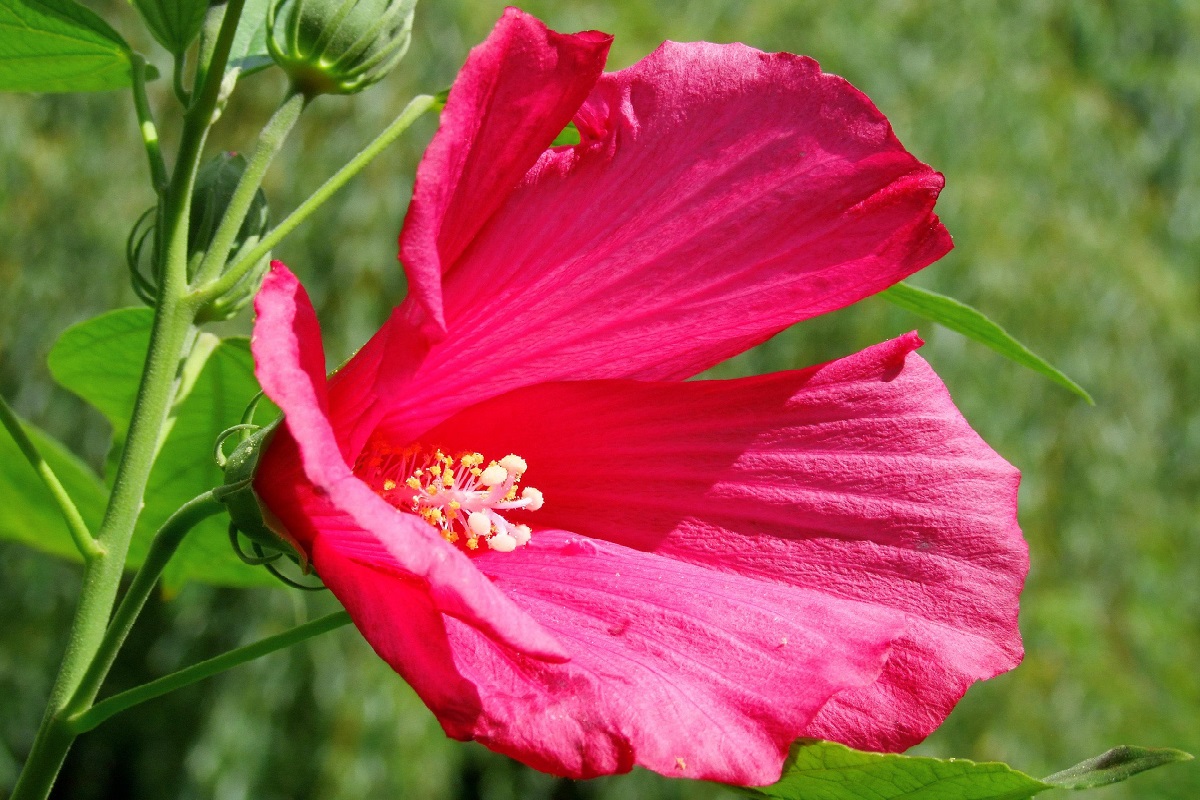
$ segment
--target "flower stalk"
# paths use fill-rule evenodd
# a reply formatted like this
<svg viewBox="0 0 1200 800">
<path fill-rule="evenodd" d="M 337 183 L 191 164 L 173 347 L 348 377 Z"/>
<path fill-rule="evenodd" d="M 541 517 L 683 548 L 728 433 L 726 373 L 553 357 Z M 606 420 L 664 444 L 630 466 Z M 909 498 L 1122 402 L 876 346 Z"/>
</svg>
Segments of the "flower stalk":
<svg viewBox="0 0 1200 800">
<path fill-rule="evenodd" d="M 204 305 L 217 299 L 234 288 L 245 275 L 268 254 L 275 245 L 297 227 L 380 154 L 414 123 L 423 114 L 436 105 L 436 99 L 430 95 L 419 95 L 411 100 L 394 121 L 370 143 L 259 241 L 256 246 L 240 258 L 218 278 L 195 289 L 191 298 L 197 305 Z"/>
<path fill-rule="evenodd" d="M 93 706 L 88 710 L 69 720 L 68 725 L 71 732 L 76 735 L 92 730 L 111 717 L 132 707 L 193 684 L 227 670 L 343 626 L 351 622 L 348 612 L 338 611 L 272 636 L 203 661 L 158 679 L 110 697 Z"/>
<path fill-rule="evenodd" d="M 299 91 L 291 90 L 261 132 L 254 151 L 235 189 L 225 213 L 195 276 L 196 283 L 202 284 L 215 278 L 225 265 L 240 229 L 270 164 L 280 150 L 310 99 Z"/>
<path fill-rule="evenodd" d="M 68 715 L 83 713 L 93 702 L 119 651 L 169 561 L 187 534 L 200 522 L 221 512 L 223 508 L 215 489 L 203 493 L 180 507 L 161 527 L 152 541 L 148 554 L 121 601 L 105 633 L 103 640 L 66 709 Z"/>
</svg>

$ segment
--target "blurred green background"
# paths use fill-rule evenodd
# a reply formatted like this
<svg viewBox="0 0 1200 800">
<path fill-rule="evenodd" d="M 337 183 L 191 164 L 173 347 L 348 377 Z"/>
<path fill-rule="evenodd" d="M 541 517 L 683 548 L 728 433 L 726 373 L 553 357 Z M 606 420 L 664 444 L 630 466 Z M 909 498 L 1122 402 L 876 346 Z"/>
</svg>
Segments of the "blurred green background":
<svg viewBox="0 0 1200 800">
<path fill-rule="evenodd" d="M 947 722 L 917 752 L 1006 762 L 1040 775 L 1123 742 L 1200 750 L 1200 80 L 1200 3 L 1120 1 L 818 3 L 687 0 L 585 2 L 561 0 L 525 6 L 558 29 L 598 28 L 617 35 L 609 67 L 628 66 L 664 39 L 730 41 L 809 54 L 868 93 L 892 121 L 902 142 L 948 178 L 939 209 L 958 247 L 914 282 L 973 303 L 1087 387 L 1098 401 L 1095 409 L 980 347 L 875 300 L 795 328 L 717 371 L 726 376 L 795 367 L 842 355 L 917 326 L 930 342 L 924 351 L 981 435 L 1024 473 L 1020 513 L 1034 562 L 1022 606 L 1027 658 L 1017 671 L 973 689 Z M 446 741 L 431 715 L 352 630 L 342 630 L 122 715 L 77 743 L 56 792 L 70 798 L 690 798 L 735 796 L 719 787 L 662 780 L 648 773 L 581 783 L 551 779 L 473 746 Z M 124 236 L 151 201 L 129 96 L 112 93 L 81 96 L 0 96 L 0 390 L 23 414 L 101 465 L 109 434 L 100 416 L 53 385 L 43 360 L 64 326 L 114 306 L 134 304 L 121 255 Z M 367 338 L 404 290 L 394 246 L 416 161 L 434 126 L 426 119 L 276 251 L 306 282 L 318 306 L 332 359 L 339 360 Z M 482 39 L 501 9 L 500 1 L 421 0 L 411 52 L 394 75 L 362 96 L 318 100 L 277 162 L 266 187 L 277 220 L 384 126 L 414 93 L 447 87 L 470 45 Z M 79 569 L 12 544 L 0 544 L 0 793 L 10 787 L 36 727 L 74 606 Z M 331 600 L 277 590 L 232 591 L 190 585 L 178 597 L 151 603 L 109 685 L 122 689 L 321 612 Z M 285 87 L 277 73 L 246 80 L 211 140 L 214 148 L 246 150 Z M 1169 768 L 1096 793 L 1097 800 L 1200 797 L 1200 767 Z M 170 66 L 124 1 L 90 3 L 163 68 Z M 165 80 L 152 91 L 160 110 L 173 104 Z M 176 133 L 161 113 L 166 141 Z"/>
</svg>

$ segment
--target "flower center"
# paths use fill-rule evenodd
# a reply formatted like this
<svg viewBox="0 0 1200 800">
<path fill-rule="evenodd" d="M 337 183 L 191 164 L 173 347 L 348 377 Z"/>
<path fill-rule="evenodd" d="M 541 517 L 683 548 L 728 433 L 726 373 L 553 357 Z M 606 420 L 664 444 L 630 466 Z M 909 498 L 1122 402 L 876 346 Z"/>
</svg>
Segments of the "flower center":
<svg viewBox="0 0 1200 800">
<path fill-rule="evenodd" d="M 532 532 L 527 525 L 510 523 L 501 512 L 520 509 L 535 511 L 543 506 L 542 493 L 533 487 L 517 488 L 528 465 L 523 458 L 512 453 L 497 461 L 486 462 L 482 454 L 471 452 L 450 456 L 439 449 L 432 451 L 417 444 L 403 449 L 380 447 L 365 450 L 354 470 L 374 491 L 395 507 L 410 510 L 438 530 L 447 541 L 454 543 L 461 541 L 468 550 L 478 550 L 481 539 L 492 551 L 509 552 L 529 541 Z"/>
</svg>

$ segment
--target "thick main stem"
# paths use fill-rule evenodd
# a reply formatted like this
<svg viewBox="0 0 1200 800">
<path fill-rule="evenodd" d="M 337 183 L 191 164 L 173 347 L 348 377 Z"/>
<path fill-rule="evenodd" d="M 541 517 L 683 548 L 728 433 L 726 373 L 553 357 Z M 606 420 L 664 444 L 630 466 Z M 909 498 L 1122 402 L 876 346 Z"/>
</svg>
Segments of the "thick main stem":
<svg viewBox="0 0 1200 800">
<path fill-rule="evenodd" d="M 176 301 L 164 301 L 158 308 L 143 379 L 107 511 L 96 540 L 106 552 L 86 562 L 78 606 L 59 673 L 33 747 L 13 793 L 12 800 L 45 799 L 75 737 L 64 724 L 64 713 L 88 666 L 99 649 L 118 590 L 134 525 L 137 519 L 161 429 L 166 420 L 174 393 L 177 371 L 191 324 L 191 313 Z"/>
<path fill-rule="evenodd" d="M 166 197 L 164 219 L 165 246 L 160 271 L 159 298 L 143 374 L 106 513 L 96 538 L 104 553 L 86 563 L 79 601 L 60 669 L 32 749 L 10 800 L 43 800 L 47 797 L 75 736 L 66 724 L 67 709 L 100 646 L 114 605 L 131 540 L 162 431 L 176 393 L 180 361 L 185 355 L 197 309 L 186 300 L 188 219 L 191 195 L 203 145 L 218 102 L 222 77 L 245 0 L 228 0 L 221 26 L 202 86 L 186 117 L 179 153 Z"/>
</svg>

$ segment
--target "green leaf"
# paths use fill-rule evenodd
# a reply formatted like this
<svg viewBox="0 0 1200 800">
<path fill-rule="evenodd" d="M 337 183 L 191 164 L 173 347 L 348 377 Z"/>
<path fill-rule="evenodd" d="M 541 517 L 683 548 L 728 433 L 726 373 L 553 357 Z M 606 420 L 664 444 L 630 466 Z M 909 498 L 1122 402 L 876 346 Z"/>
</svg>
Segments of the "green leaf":
<svg viewBox="0 0 1200 800">
<path fill-rule="evenodd" d="M 1169 748 L 1147 748 L 1123 745 L 1114 748 L 1100 755 L 1042 779 L 1044 783 L 1057 788 L 1081 790 L 1103 786 L 1123 781 L 1135 774 L 1167 764 L 1192 760 L 1192 756 L 1185 752 Z"/>
<path fill-rule="evenodd" d="M 123 438 L 137 392 L 142 368 L 149 342 L 153 311 L 148 308 L 129 308 L 114 310 L 69 327 L 55 343 L 47 359 L 50 372 L 59 384 L 81 397 L 99 410 L 113 427 L 115 436 Z"/>
<path fill-rule="evenodd" d="M 0 91 L 47 92 L 99 91 L 128 87 L 131 83 L 131 50 L 121 36 L 93 12 L 73 0 L 5 0 L 0 5 Z"/>
<path fill-rule="evenodd" d="M 177 508 L 192 497 L 223 482 L 223 475 L 212 459 L 212 446 L 219 432 L 239 422 L 244 409 L 258 391 L 247 338 L 222 339 L 203 332 L 197 338 L 193 353 L 182 367 L 180 391 L 147 486 L 144 506 L 130 551 L 130 567 L 139 564 L 157 527 Z M 49 369 L 58 382 L 99 409 L 114 427 L 114 442 L 122 441 L 132 410 L 153 320 L 151 309 L 136 308 L 111 311 L 67 329 L 49 354 Z M 164 584 L 172 591 L 190 580 L 229 586 L 276 585 L 264 570 L 248 567 L 235 556 L 228 542 L 225 518 L 220 516 L 202 522 L 191 532 L 164 572 Z"/>
<path fill-rule="evenodd" d="M 155 39 L 167 50 L 177 56 L 185 52 L 198 35 L 202 27 L 208 6 L 208 0 L 131 0 L 132 4 L 136 7 Z"/>
<path fill-rule="evenodd" d="M 941 759 L 861 752 L 835 743 L 802 738 L 793 747 L 779 783 L 748 791 L 752 794 L 787 800 L 934 800 L 1022 800 L 1051 788 L 1083 789 L 1103 785 L 1092 778 L 1102 772 L 1108 783 L 1123 780 L 1138 772 L 1175 761 L 1191 759 L 1189 755 L 1173 750 L 1149 750 L 1142 748 L 1119 748 L 1044 780 L 1038 780 L 1000 763 L 979 763 L 963 759 Z M 1119 750 L 1126 754 L 1114 756 Z"/>
<path fill-rule="evenodd" d="M 10 436 L 0 427 L 0 538 L 14 540 L 51 554 L 78 561 L 79 552 L 54 499 Z M 101 520 L 107 500 L 107 491 L 99 477 L 64 445 L 28 423 L 21 424 L 42 456 L 53 470 L 72 499 L 90 529 L 95 531 Z"/>
<path fill-rule="evenodd" d="M 881 297 L 899 307 L 942 325 L 986 346 L 1015 362 L 1043 375 L 1094 406 L 1094 401 L 1088 392 L 1056 368 L 1024 346 L 1001 327 L 977 310 L 952 298 L 899 282 L 881 293 Z"/>
<path fill-rule="evenodd" d="M 785 800 L 860 800 L 866 796 L 875 800 L 889 800 L 902 797 L 907 800 L 1017 800 L 1029 797 L 1049 787 L 1030 777 L 999 763 L 979 763 L 958 759 L 943 760 L 890 754 L 886 755 L 857 751 L 836 743 L 803 739 L 794 746 L 778 783 L 755 790 L 760 794 Z"/>
</svg>

